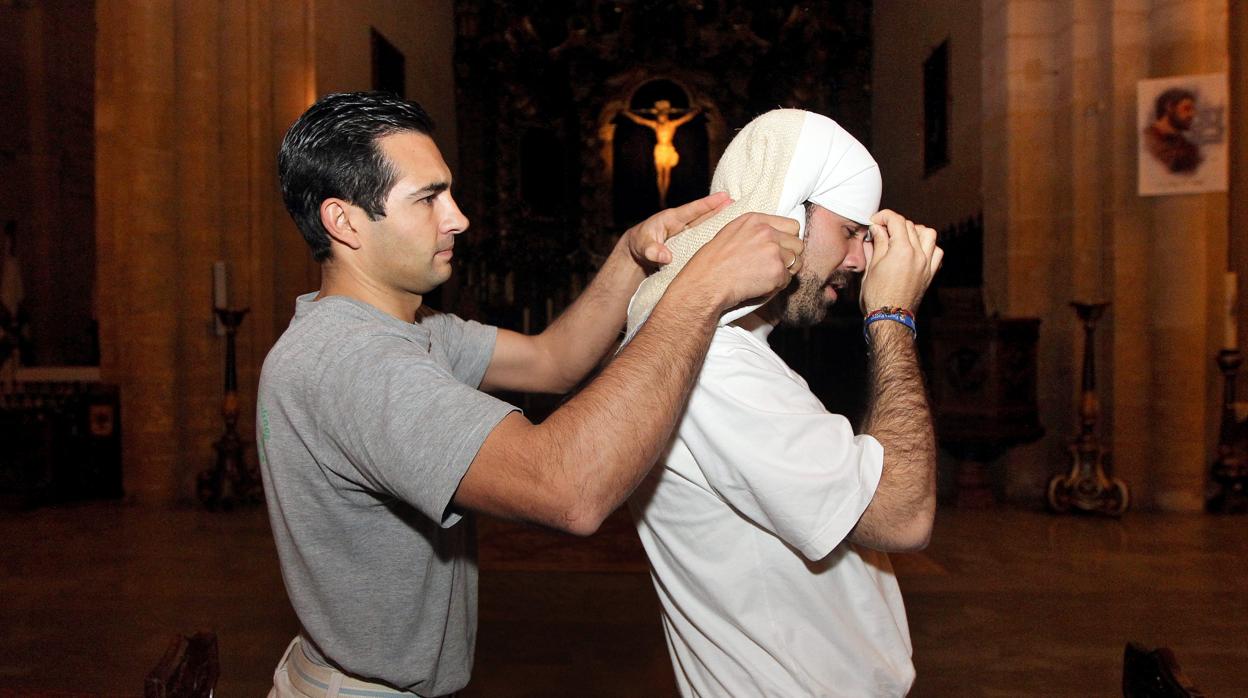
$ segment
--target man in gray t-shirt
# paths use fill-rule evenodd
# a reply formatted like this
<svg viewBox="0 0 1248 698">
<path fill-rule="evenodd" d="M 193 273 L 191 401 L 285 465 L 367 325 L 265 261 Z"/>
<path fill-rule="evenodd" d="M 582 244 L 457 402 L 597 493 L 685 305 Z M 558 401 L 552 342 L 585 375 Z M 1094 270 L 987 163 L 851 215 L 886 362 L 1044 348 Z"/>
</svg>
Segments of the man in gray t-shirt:
<svg viewBox="0 0 1248 698">
<path fill-rule="evenodd" d="M 346 296 L 330 296 L 315 302 L 311 294 L 297 298 L 295 319 L 266 359 L 261 383 L 259 413 L 266 490 L 280 557 L 300 563 L 282 566 L 289 592 L 309 640 L 302 648 L 315 662 L 349 664 L 353 673 L 433 696 L 461 688 L 469 678 L 476 621 L 476 574 L 471 526 L 447 508 L 464 471 L 490 430 L 515 408 L 476 389 L 489 363 L 497 330 L 446 315 L 436 315 L 408 324 Z"/>
<path fill-rule="evenodd" d="M 450 193 L 451 174 L 429 135 L 433 126 L 420 106 L 379 93 L 330 94 L 309 108 L 286 133 L 279 156 L 279 175 L 286 205 L 323 271 L 320 291 L 297 298 L 295 317 L 264 362 L 258 397 L 259 442 L 266 496 L 284 579 L 302 628 L 275 672 L 273 696 L 322 696 L 347 688 L 357 695 L 446 695 L 465 687 L 470 677 L 476 627 L 476 565 L 471 512 L 485 512 L 587 536 L 623 501 L 651 467 L 672 432 L 719 317 L 730 307 L 781 289 L 803 265 L 796 220 L 750 213 L 732 220 L 685 265 L 636 337 L 594 379 L 538 426 L 485 390 L 564 392 L 579 384 L 610 350 L 622 327 L 628 300 L 648 270 L 672 260 L 666 238 L 720 210 L 728 197 L 719 194 L 655 215 L 625 233 L 582 296 L 540 335 L 526 336 L 422 309 L 422 296 L 450 278 L 455 237 L 469 226 Z"/>
</svg>

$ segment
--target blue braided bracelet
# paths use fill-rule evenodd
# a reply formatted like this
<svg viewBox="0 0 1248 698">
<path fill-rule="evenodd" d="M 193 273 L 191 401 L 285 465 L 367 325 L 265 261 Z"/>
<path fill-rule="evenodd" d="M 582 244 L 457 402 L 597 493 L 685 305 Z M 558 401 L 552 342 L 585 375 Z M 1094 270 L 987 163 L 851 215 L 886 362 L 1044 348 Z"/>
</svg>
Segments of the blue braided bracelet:
<svg viewBox="0 0 1248 698">
<path fill-rule="evenodd" d="M 863 325 L 864 340 L 870 345 L 870 336 L 867 329 L 872 323 L 883 320 L 889 320 L 900 323 L 909 329 L 913 338 L 917 338 L 917 329 L 913 314 L 904 309 L 887 307 L 873 311 L 864 318 Z"/>
</svg>

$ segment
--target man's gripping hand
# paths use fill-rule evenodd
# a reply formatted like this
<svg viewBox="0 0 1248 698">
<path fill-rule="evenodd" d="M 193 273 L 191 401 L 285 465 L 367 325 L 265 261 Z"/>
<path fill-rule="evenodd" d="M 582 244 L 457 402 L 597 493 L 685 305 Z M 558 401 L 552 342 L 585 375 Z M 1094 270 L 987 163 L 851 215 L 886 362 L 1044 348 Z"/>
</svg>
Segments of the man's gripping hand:
<svg viewBox="0 0 1248 698">
<path fill-rule="evenodd" d="M 624 235 L 633 259 L 645 270 L 672 262 L 672 254 L 665 244 L 666 240 L 687 227 L 694 227 L 732 202 L 728 194 L 719 192 L 677 207 L 663 210 L 628 229 Z"/>
<path fill-rule="evenodd" d="M 867 268 L 863 278 L 860 302 L 863 312 L 869 312 L 884 307 L 900 307 L 911 311 L 915 310 L 943 259 L 943 250 L 936 245 L 936 231 L 929 227 L 915 224 L 894 211 L 885 209 L 872 216 L 870 229 L 873 241 L 866 251 Z"/>
<path fill-rule="evenodd" d="M 766 298 L 785 287 L 802 268 L 804 244 L 798 237 L 799 223 L 787 217 L 747 212 L 726 225 L 692 257 L 673 282 L 684 287 L 683 294 L 693 291 L 722 312 L 750 300 Z"/>
</svg>

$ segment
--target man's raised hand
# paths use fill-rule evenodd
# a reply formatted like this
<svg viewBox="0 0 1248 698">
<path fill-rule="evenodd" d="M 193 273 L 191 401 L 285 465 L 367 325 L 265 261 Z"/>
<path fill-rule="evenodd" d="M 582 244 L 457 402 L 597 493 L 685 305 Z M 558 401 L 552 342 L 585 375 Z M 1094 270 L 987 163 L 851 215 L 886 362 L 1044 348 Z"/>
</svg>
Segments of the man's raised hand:
<svg viewBox="0 0 1248 698">
<path fill-rule="evenodd" d="M 915 224 L 894 211 L 885 209 L 871 217 L 872 248 L 867 257 L 867 269 L 863 278 L 860 302 L 863 312 L 869 312 L 884 307 L 900 307 L 911 311 L 915 310 L 943 259 L 943 251 L 936 243 L 936 231 L 929 227 Z"/>
<path fill-rule="evenodd" d="M 692 257 L 673 283 L 694 284 L 710 292 L 709 302 L 717 303 L 722 311 L 752 300 L 766 298 L 785 287 L 802 268 L 804 244 L 798 237 L 799 225 L 795 219 L 759 213 L 746 213 L 728 223 Z"/>
<path fill-rule="evenodd" d="M 631 227 L 625 234 L 629 250 L 635 260 L 643 269 L 650 270 L 656 266 L 670 263 L 673 256 L 665 244 L 667 239 L 680 232 L 686 227 L 694 227 L 730 203 L 732 199 L 725 193 L 719 192 L 677 207 L 666 209 Z"/>
</svg>

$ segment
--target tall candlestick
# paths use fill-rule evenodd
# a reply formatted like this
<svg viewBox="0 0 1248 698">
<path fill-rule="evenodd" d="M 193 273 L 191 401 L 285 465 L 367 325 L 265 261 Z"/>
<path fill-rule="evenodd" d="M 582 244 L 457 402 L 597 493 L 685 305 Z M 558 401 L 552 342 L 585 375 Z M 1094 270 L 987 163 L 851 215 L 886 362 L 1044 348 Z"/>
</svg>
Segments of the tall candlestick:
<svg viewBox="0 0 1248 698">
<path fill-rule="evenodd" d="M 1237 301 L 1238 293 L 1236 272 L 1227 272 L 1224 277 L 1224 296 L 1225 302 L 1224 325 L 1224 334 L 1223 349 L 1237 349 L 1238 345 L 1237 308 Z"/>
<path fill-rule="evenodd" d="M 213 300 L 214 308 L 219 309 L 224 309 L 228 308 L 228 275 L 227 266 L 225 261 L 217 261 L 213 263 Z"/>
</svg>

